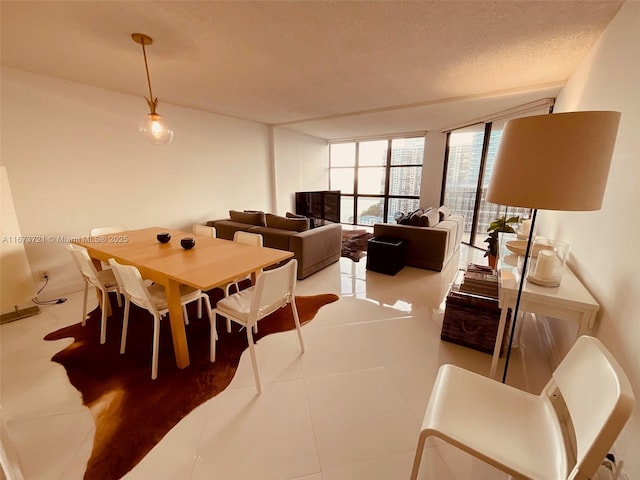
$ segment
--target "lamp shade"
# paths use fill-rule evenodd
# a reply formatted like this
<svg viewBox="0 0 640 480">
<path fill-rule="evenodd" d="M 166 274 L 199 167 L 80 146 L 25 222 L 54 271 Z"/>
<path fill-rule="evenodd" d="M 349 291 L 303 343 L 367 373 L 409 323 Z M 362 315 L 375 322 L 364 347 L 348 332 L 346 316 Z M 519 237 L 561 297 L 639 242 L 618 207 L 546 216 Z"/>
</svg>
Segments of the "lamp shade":
<svg viewBox="0 0 640 480">
<path fill-rule="evenodd" d="M 494 164 L 486 197 L 487 201 L 503 205 L 550 210 L 585 211 L 601 209 L 621 113 L 609 111 L 584 111 L 532 116 L 511 120 L 506 123 Z"/>
</svg>

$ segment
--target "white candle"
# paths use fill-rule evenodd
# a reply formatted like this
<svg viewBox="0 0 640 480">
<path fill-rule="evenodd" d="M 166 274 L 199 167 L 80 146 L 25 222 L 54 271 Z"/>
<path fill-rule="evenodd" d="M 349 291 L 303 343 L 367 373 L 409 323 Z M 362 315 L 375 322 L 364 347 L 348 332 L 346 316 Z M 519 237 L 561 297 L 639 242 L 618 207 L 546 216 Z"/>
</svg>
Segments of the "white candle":
<svg viewBox="0 0 640 480">
<path fill-rule="evenodd" d="M 523 220 L 521 228 L 521 235 L 524 236 L 529 236 L 529 235 L 531 228 L 531 220 Z"/>
<path fill-rule="evenodd" d="M 556 252 L 552 250 L 541 250 L 538 254 L 534 275 L 537 278 L 543 280 L 548 280 L 553 278 L 556 262 Z"/>
</svg>

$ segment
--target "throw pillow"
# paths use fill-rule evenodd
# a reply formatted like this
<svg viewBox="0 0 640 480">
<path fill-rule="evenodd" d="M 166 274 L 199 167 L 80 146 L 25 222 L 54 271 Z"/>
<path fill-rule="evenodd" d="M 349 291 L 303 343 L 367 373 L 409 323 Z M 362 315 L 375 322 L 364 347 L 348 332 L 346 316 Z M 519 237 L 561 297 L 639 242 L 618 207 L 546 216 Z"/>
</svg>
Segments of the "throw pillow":
<svg viewBox="0 0 640 480">
<path fill-rule="evenodd" d="M 409 220 L 409 224 L 413 226 L 418 226 L 419 224 L 419 220 L 420 216 L 424 213 L 424 209 L 418 209 L 412 213 Z"/>
<path fill-rule="evenodd" d="M 430 209 L 419 217 L 419 226 L 428 227 L 433 227 L 439 223 L 439 214 L 438 210 L 434 209 Z"/>
<path fill-rule="evenodd" d="M 315 219 L 312 217 L 307 217 L 303 215 L 295 214 L 296 213 L 287 212 L 286 215 L 287 218 L 296 218 L 307 219 L 309 224 L 309 229 L 314 229 L 315 227 Z"/>
<path fill-rule="evenodd" d="M 304 231 L 309 230 L 309 222 L 307 218 L 287 218 L 267 213 L 265 217 L 266 217 L 266 226 L 272 228 L 284 230 L 300 232 Z"/>
<path fill-rule="evenodd" d="M 407 222 L 409 218 L 410 217 L 406 214 L 402 212 L 396 212 L 396 215 L 395 213 L 394 218 L 397 224 L 406 224 L 403 222 Z"/>
<path fill-rule="evenodd" d="M 286 218 L 307 218 L 303 215 L 301 215 L 290 212 L 286 212 Z"/>
<path fill-rule="evenodd" d="M 443 205 L 439 208 L 438 213 L 439 211 L 439 217 L 440 221 L 444 220 L 445 219 L 449 216 L 450 216 L 450 209 L 448 206 L 444 205 Z"/>
<path fill-rule="evenodd" d="M 256 212 L 252 213 L 246 212 L 241 212 L 233 210 L 229 210 L 229 214 L 231 221 L 253 225 L 260 226 L 266 226 L 266 221 L 264 212 Z"/>
</svg>

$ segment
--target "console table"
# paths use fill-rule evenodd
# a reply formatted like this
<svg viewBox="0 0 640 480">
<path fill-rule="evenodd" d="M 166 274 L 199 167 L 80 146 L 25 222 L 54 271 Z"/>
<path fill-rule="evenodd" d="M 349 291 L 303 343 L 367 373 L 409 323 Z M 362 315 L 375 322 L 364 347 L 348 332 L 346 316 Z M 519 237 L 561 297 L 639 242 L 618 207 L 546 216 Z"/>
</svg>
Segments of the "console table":
<svg viewBox="0 0 640 480">
<path fill-rule="evenodd" d="M 593 327 L 599 306 L 597 302 L 567 265 L 565 267 L 561 283 L 558 287 L 543 287 L 524 280 L 524 284 L 519 311 L 534 313 L 564 320 L 578 322 L 578 336 L 589 333 Z M 506 249 L 506 242 L 517 237 L 513 234 L 500 234 L 497 265 L 499 284 L 499 304 L 502 309 L 498 327 L 497 339 L 494 348 L 490 372 L 490 377 L 495 378 L 501 345 L 499 340 L 503 337 L 508 309 L 514 309 L 517 296 L 520 278 L 520 273 L 518 267 L 518 256 Z"/>
</svg>

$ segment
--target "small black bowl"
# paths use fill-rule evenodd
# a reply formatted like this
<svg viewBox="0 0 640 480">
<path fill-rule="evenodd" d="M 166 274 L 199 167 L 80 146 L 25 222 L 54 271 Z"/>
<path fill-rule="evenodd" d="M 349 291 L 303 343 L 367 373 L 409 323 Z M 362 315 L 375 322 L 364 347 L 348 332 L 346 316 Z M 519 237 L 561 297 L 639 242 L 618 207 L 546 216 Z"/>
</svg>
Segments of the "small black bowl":
<svg viewBox="0 0 640 480">
<path fill-rule="evenodd" d="M 182 247 L 183 248 L 187 250 L 193 248 L 195 245 L 195 240 L 191 237 L 188 237 L 181 239 L 180 243 Z"/>
<path fill-rule="evenodd" d="M 166 232 L 161 233 L 157 234 L 157 240 L 161 243 L 166 243 L 170 241 L 171 237 L 170 233 Z"/>
</svg>

